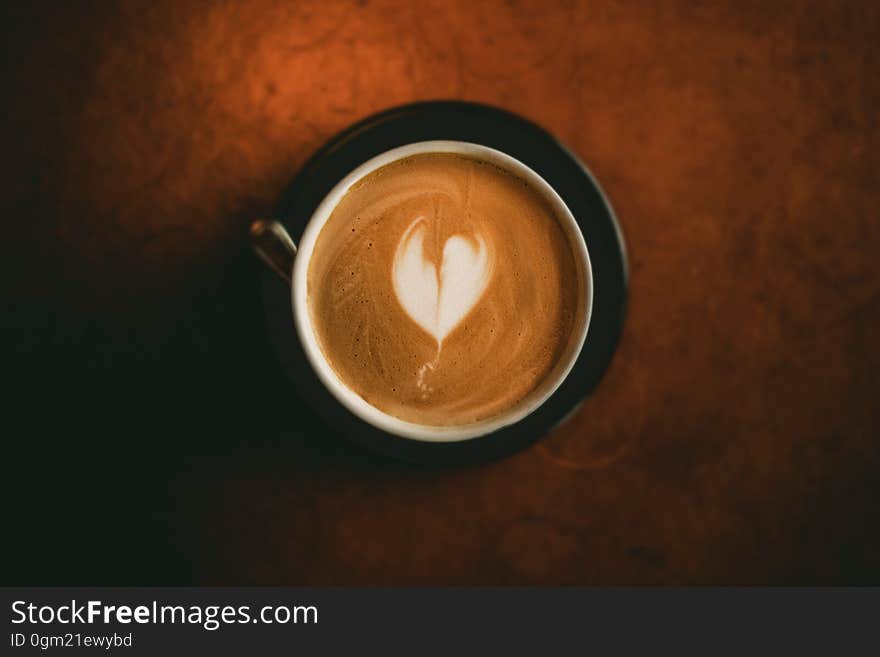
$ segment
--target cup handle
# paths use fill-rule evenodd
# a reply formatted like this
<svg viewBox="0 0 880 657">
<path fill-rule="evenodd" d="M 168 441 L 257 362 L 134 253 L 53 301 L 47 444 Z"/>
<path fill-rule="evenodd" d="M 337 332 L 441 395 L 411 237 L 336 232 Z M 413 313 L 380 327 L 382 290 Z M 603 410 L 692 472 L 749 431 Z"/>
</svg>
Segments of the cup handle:
<svg viewBox="0 0 880 657">
<path fill-rule="evenodd" d="M 281 223 L 273 220 L 258 219 L 252 222 L 249 230 L 252 249 L 261 260 L 273 271 L 290 284 L 294 258 L 297 251 L 297 247 Z"/>
</svg>

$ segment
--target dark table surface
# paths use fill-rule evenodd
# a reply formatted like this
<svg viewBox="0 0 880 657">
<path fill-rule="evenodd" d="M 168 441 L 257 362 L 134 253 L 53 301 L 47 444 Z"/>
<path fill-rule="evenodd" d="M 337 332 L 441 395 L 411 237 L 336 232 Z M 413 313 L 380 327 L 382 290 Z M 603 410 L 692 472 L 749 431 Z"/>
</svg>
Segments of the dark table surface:
<svg viewBox="0 0 880 657">
<path fill-rule="evenodd" d="M 860 583 L 880 581 L 880 402 L 880 128 L 880 10 L 876 2 L 408 2 L 392 0 L 214 3 L 163 0 L 154 2 L 10 3 L 4 6 L 3 149 L 3 444 L 9 485 L 4 583 L 249 583 L 257 584 Z M 457 98 L 497 104 L 540 123 L 564 140 L 595 171 L 615 206 L 628 241 L 631 269 L 629 313 L 619 351 L 599 389 L 570 422 L 530 449 L 491 464 L 465 468 L 413 468 L 365 453 L 326 431 L 302 431 L 314 419 L 283 379 L 267 342 L 253 262 L 244 240 L 249 219 L 270 213 L 299 166 L 331 135 L 376 110 L 430 98 Z"/>
</svg>

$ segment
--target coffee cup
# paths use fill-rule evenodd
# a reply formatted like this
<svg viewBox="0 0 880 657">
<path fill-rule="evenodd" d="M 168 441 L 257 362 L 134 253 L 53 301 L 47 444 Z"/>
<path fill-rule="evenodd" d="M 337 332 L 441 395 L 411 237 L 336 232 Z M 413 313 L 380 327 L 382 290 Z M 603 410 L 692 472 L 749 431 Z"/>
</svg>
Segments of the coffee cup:
<svg viewBox="0 0 880 657">
<path fill-rule="evenodd" d="M 522 162 L 494 148 L 464 141 L 423 141 L 394 148 L 363 162 L 336 184 L 311 215 L 297 245 L 278 221 L 255 220 L 251 228 L 252 243 L 258 256 L 290 285 L 292 318 L 298 340 L 312 371 L 301 375 L 316 377 L 342 407 L 365 423 L 397 437 L 421 442 L 448 443 L 472 440 L 514 425 L 533 413 L 552 396 L 572 370 L 586 340 L 592 309 L 592 270 L 584 236 L 565 202 L 546 180 Z M 565 333 L 524 395 L 499 400 L 494 409 L 472 420 L 444 422 L 420 421 L 418 411 L 402 413 L 377 401 L 382 398 L 349 373 L 346 352 L 328 354 L 327 321 L 317 308 L 317 295 L 338 294 L 338 287 L 328 291 L 310 281 L 310 272 L 321 259 L 314 254 L 329 251 L 340 232 L 330 230 L 347 198 L 392 165 L 434 157 L 442 167 L 440 156 L 451 156 L 487 166 L 476 173 L 490 179 L 495 169 L 525 185 L 538 206 L 548 209 L 570 254 L 570 266 L 554 277 L 553 294 L 566 294 Z M 434 265 L 421 259 L 425 229 L 422 216 L 414 216 L 395 244 L 384 244 L 390 254 L 387 294 L 380 294 L 404 332 L 401 344 L 418 341 L 436 342 L 438 358 L 447 335 L 476 329 L 462 319 L 478 310 L 490 278 L 508 270 L 484 264 L 493 257 L 490 239 L 487 247 L 480 236 L 454 236 L 438 246 Z M 558 307 L 541 299 L 540 281 L 523 281 L 533 296 L 532 323 L 546 320 L 539 309 Z M 447 288 L 457 290 L 447 305 L 432 278 L 444 284 L 443 275 L 451 262 L 468 276 L 450 276 Z M 494 258 L 506 258 L 510 264 L 537 254 L 507 252 Z M 543 344 L 527 343 L 520 358 L 533 359 Z M 433 366 L 427 359 L 419 368 L 414 365 L 412 375 L 423 376 Z M 415 401 L 421 409 L 432 403 L 428 391 Z M 536 229 L 525 219 L 522 230 L 535 229 L 538 240 L 548 231 L 544 228 Z M 517 326 L 529 326 L 529 318 L 516 317 Z M 370 379 L 370 386 L 381 386 L 383 379 Z M 495 378 L 501 381 L 505 374 L 502 367 Z M 508 355 L 509 347 L 495 345 Z M 481 357 L 492 358 L 490 350 Z M 516 313 L 515 304 L 508 312 Z M 531 366 L 521 371 L 531 373 Z M 481 393 L 476 385 L 473 394 Z"/>
</svg>

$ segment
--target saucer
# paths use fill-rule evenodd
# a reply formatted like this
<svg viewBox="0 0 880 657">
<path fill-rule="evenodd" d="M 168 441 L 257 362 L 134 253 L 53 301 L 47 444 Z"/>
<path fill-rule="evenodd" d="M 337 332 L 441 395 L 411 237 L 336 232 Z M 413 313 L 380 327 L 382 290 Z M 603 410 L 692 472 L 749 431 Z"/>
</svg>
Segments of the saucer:
<svg viewBox="0 0 880 657">
<path fill-rule="evenodd" d="M 569 376 L 543 405 L 521 421 L 484 436 L 458 442 L 442 443 L 417 441 L 386 433 L 352 415 L 321 385 L 301 350 L 294 326 L 289 285 L 265 267 L 261 271 L 262 294 L 270 340 L 286 374 L 306 402 L 327 424 L 311 423 L 298 429 L 319 434 L 335 429 L 357 444 L 408 461 L 430 464 L 472 463 L 498 458 L 514 452 L 540 439 L 574 412 L 601 380 L 616 348 L 625 318 L 628 272 L 623 236 L 610 204 L 590 171 L 563 145 L 541 127 L 507 111 L 483 105 L 453 101 L 435 101 L 397 107 L 366 118 L 330 140 L 304 166 L 291 183 L 276 215 L 297 244 L 310 217 L 335 184 L 363 162 L 392 148 L 419 141 L 446 140 L 473 142 L 501 150 L 532 168 L 554 188 L 572 212 L 584 236 L 590 256 L 594 283 L 592 315 L 585 344 Z"/>
</svg>

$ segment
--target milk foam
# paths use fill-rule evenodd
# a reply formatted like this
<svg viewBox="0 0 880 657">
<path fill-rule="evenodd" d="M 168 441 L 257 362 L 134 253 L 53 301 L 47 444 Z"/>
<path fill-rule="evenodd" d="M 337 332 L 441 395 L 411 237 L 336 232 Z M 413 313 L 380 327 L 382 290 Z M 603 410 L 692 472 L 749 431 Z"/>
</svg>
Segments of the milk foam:
<svg viewBox="0 0 880 657">
<path fill-rule="evenodd" d="M 457 234 L 449 238 L 444 243 L 439 271 L 436 265 L 425 258 L 424 242 L 426 231 L 426 218 L 418 217 L 406 230 L 399 241 L 394 258 L 392 277 L 396 296 L 409 317 L 437 340 L 439 350 L 445 337 L 464 319 L 481 297 L 490 279 L 493 268 L 484 238 L 478 235 L 472 240 Z"/>
</svg>

